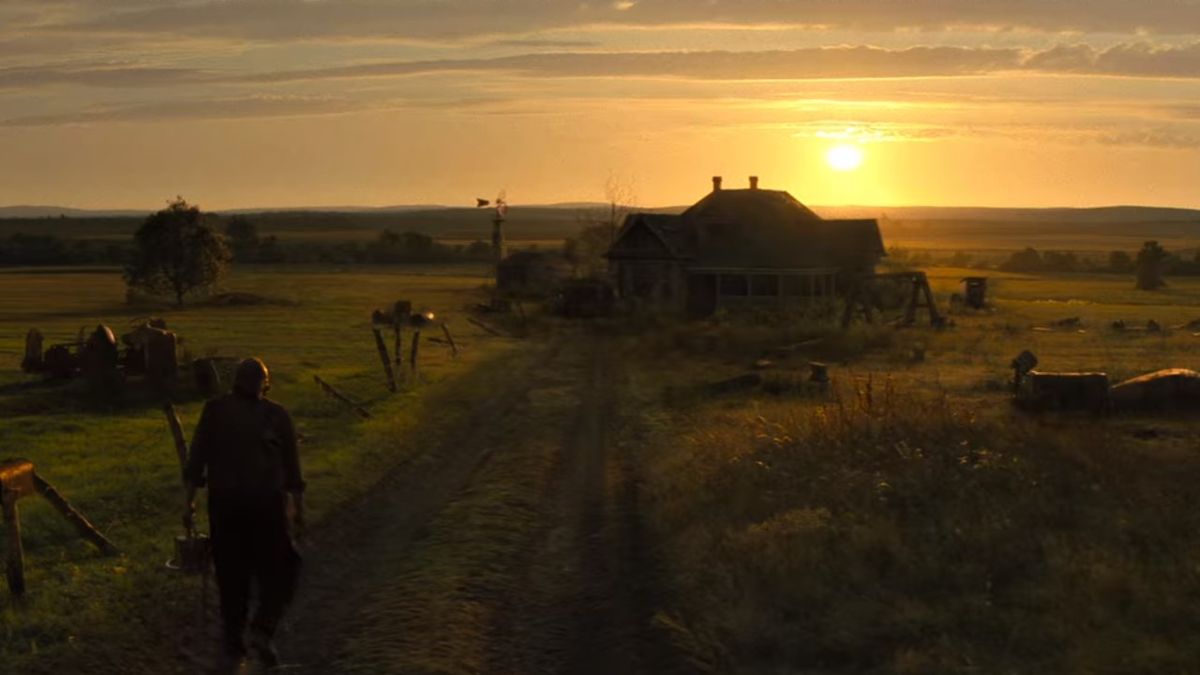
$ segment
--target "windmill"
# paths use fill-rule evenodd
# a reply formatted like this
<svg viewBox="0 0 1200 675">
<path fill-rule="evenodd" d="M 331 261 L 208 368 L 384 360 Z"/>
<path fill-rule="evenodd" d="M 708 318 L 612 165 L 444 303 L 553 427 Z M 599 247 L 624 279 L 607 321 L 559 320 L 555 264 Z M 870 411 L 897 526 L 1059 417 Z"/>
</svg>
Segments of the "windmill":
<svg viewBox="0 0 1200 675">
<path fill-rule="evenodd" d="M 501 190 L 495 200 L 489 200 L 477 197 L 477 208 L 486 208 L 490 206 L 494 207 L 492 239 L 492 248 L 494 257 L 497 264 L 505 258 L 505 243 L 503 231 L 503 225 L 506 221 L 508 207 L 505 190 Z"/>
</svg>

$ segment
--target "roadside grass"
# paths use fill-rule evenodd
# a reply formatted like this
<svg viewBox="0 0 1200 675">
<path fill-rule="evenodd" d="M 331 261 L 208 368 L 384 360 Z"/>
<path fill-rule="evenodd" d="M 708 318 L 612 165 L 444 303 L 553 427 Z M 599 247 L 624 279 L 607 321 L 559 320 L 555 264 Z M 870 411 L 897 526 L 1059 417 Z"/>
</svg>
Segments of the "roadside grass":
<svg viewBox="0 0 1200 675">
<path fill-rule="evenodd" d="M 302 437 L 301 455 L 310 489 L 308 503 L 314 525 L 333 509 L 361 494 L 418 446 L 404 437 L 416 425 L 425 399 L 452 391 L 461 376 L 504 355 L 514 342 L 485 335 L 460 317 L 485 279 L 456 269 L 405 269 L 262 268 L 239 270 L 229 282 L 230 289 L 285 299 L 289 303 L 241 307 L 189 306 L 182 309 L 128 307 L 119 275 L 112 272 L 43 275 L 35 271 L 0 274 L 0 357 L 6 364 L 0 379 L 0 458 L 26 457 L 122 550 L 122 557 L 105 558 L 83 543 L 50 507 L 33 498 L 20 502 L 29 592 L 22 602 L 5 602 L 0 611 L 0 672 L 180 672 L 175 631 L 194 610 L 197 580 L 172 575 L 162 565 L 172 555 L 180 508 L 179 468 L 157 397 L 133 395 L 123 402 L 94 401 L 76 383 L 47 389 L 21 389 L 35 380 L 18 372 L 25 330 L 38 326 L 50 342 L 71 340 L 79 329 L 105 322 L 120 334 L 137 316 L 160 315 L 185 339 L 184 348 L 194 355 L 261 356 L 272 367 L 273 397 L 291 409 Z M 445 346 L 425 341 L 421 349 L 419 385 L 389 396 L 369 328 L 370 310 L 407 298 L 447 319 L 463 351 L 456 360 Z M 363 422 L 323 395 L 311 381 L 316 373 L 368 406 L 375 416 Z M 202 406 L 195 396 L 182 396 L 176 403 L 189 436 Z"/>
<path fill-rule="evenodd" d="M 1167 294 L 1138 294 L 1120 277 L 1048 279 L 1013 276 L 998 280 L 993 312 L 957 314 L 951 330 L 870 328 L 831 365 L 835 385 L 825 394 L 809 387 L 775 396 L 760 392 L 705 399 L 663 400 L 663 388 L 708 382 L 739 372 L 783 340 L 746 341 L 734 352 L 668 354 L 653 342 L 630 340 L 625 352 L 650 438 L 639 455 L 651 530 L 673 588 L 660 619 L 697 660 L 715 670 L 750 673 L 1068 673 L 1189 672 L 1200 659 L 1197 596 L 1200 591 L 1200 514 L 1191 502 L 1200 473 L 1200 425 L 1185 416 L 1026 416 L 1007 403 L 1008 360 L 1029 347 L 1048 369 L 1108 370 L 1116 379 L 1159 368 L 1200 366 L 1191 331 L 1129 335 L 1096 324 L 1114 317 L 1156 317 L 1165 325 L 1189 321 L 1200 301 L 1200 285 L 1179 283 Z M 1046 297 L 1077 299 L 1086 332 L 1033 332 L 1030 327 L 1062 316 L 1062 308 Z M 777 362 L 770 376 L 804 376 L 807 352 Z M 962 270 L 930 270 L 941 300 L 954 288 Z M 924 361 L 911 357 L 917 346 L 926 350 Z"/>
</svg>

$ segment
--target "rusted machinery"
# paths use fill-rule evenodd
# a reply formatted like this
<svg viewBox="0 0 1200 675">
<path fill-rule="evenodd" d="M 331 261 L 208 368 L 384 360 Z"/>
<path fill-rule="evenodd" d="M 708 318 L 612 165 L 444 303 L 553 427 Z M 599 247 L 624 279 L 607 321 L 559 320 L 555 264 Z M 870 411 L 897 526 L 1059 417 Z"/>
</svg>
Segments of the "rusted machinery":
<svg viewBox="0 0 1200 675">
<path fill-rule="evenodd" d="M 44 335 L 37 329 L 31 329 L 27 334 L 21 367 L 25 372 L 42 374 L 53 379 L 86 378 L 93 388 L 107 390 L 119 387 L 127 376 L 134 375 L 145 376 L 148 382 L 156 386 L 165 386 L 175 379 L 178 371 L 178 336 L 168 329 L 160 318 L 142 321 L 118 340 L 111 327 L 101 324 L 89 333 L 82 329 L 74 341 L 53 343 L 46 347 Z"/>
</svg>

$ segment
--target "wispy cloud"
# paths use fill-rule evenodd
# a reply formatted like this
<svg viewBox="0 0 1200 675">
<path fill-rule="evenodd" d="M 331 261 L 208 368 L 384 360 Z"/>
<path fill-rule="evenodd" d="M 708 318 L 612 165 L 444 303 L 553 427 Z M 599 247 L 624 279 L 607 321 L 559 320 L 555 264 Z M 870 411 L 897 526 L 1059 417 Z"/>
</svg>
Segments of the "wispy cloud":
<svg viewBox="0 0 1200 675">
<path fill-rule="evenodd" d="M 235 35 L 262 39 L 323 38 L 375 36 L 416 37 L 459 37 L 513 33 L 595 24 L 662 26 L 674 24 L 805 24 L 878 31 L 956 27 L 1020 28 L 1056 32 L 1062 31 L 1182 34 L 1200 32 L 1200 4 L 1195 0 L 1013 0 L 1005 3 L 992 0 L 841 0 L 835 3 L 824 0 L 642 0 L 638 2 L 514 0 L 248 0 L 132 2 L 114 12 L 101 10 L 107 3 L 94 0 L 74 4 L 92 13 L 88 19 L 70 23 L 75 28 L 91 30 Z"/>
</svg>

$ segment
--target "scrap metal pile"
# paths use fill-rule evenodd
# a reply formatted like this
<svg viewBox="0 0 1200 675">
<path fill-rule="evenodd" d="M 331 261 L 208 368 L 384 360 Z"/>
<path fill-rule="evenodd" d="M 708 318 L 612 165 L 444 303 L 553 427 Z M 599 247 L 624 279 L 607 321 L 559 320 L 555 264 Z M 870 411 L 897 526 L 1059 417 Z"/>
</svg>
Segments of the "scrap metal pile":
<svg viewBox="0 0 1200 675">
<path fill-rule="evenodd" d="M 121 336 L 119 341 L 111 328 L 101 323 L 89 334 L 82 328 L 74 341 L 53 343 L 46 347 L 44 335 L 36 327 L 27 333 L 21 368 L 28 373 L 39 373 L 51 379 L 86 378 L 90 384 L 103 388 L 119 387 L 128 376 L 143 376 L 153 385 L 165 385 L 174 380 L 178 371 L 178 347 L 180 340 L 176 333 L 168 330 L 164 320 L 151 318 L 140 322 L 131 330 Z"/>
</svg>

